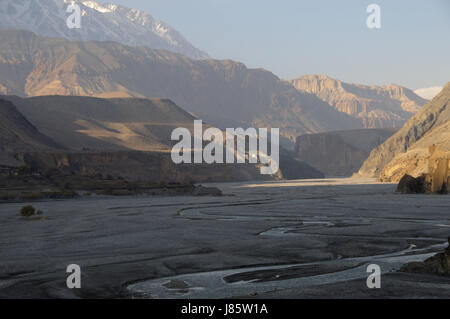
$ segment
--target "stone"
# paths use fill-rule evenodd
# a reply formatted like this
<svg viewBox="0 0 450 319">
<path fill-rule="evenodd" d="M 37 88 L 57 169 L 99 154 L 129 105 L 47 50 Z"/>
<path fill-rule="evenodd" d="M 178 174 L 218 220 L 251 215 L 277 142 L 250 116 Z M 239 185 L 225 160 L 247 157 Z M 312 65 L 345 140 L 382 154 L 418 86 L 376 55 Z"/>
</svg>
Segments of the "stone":
<svg viewBox="0 0 450 319">
<path fill-rule="evenodd" d="M 416 178 L 406 174 L 400 181 L 396 192 L 403 194 L 420 194 L 425 192 L 424 185 L 424 177 Z"/>
<path fill-rule="evenodd" d="M 439 275 L 444 276 L 450 276 L 450 237 L 449 240 L 449 247 L 442 253 L 440 253 L 428 259 L 423 262 L 417 262 L 409 263 L 403 266 L 400 270 L 400 272 L 415 273 L 422 273 Z"/>
</svg>

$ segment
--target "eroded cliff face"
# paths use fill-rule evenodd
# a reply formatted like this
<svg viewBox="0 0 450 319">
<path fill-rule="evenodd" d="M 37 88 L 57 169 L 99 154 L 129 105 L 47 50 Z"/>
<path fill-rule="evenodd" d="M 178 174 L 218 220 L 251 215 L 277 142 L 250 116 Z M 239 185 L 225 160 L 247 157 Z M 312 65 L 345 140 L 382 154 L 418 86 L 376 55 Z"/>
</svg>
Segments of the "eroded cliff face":
<svg viewBox="0 0 450 319">
<path fill-rule="evenodd" d="M 323 174 L 306 163 L 297 160 L 288 151 L 281 149 L 282 155 L 280 162 L 280 170 L 274 175 L 260 175 L 261 164 L 174 164 L 169 153 L 130 151 L 102 152 L 37 152 L 21 153 L 17 156 L 23 164 L 37 170 L 51 170 L 56 169 L 66 173 L 87 176 L 110 176 L 114 178 L 122 178 L 129 181 L 143 181 L 187 183 L 226 182 L 259 181 L 290 179 L 305 179 L 324 178 Z"/>
<path fill-rule="evenodd" d="M 444 152 L 440 150 L 433 146 L 434 147 L 430 147 L 430 155 L 428 166 L 429 166 L 428 173 L 426 181 L 428 191 L 432 193 L 448 193 L 449 188 L 450 184 L 450 152 Z"/>
<path fill-rule="evenodd" d="M 448 83 L 441 92 L 416 115 L 410 120 L 395 134 L 384 143 L 373 150 L 359 171 L 359 176 L 372 177 L 379 177 L 381 180 L 397 182 L 407 171 L 411 176 L 416 176 L 426 171 L 428 167 L 429 147 L 434 145 L 439 149 L 445 152 L 450 151 L 450 83 Z"/>
<path fill-rule="evenodd" d="M 141 181 L 185 183 L 230 182 L 254 180 L 273 180 L 281 178 L 281 175 L 261 175 L 259 169 L 256 165 L 244 164 L 235 165 L 217 164 L 208 165 L 186 164 L 177 165 L 172 162 L 169 154 L 153 152 L 123 151 L 122 152 L 68 153 L 60 152 L 56 153 L 46 152 L 19 154 L 20 158 L 24 164 L 39 170 L 48 170 L 57 169 L 63 172 L 86 176 L 110 176 L 114 178 L 122 178 L 129 181 Z"/>
<path fill-rule="evenodd" d="M 351 176 L 356 173 L 373 148 L 381 144 L 396 132 L 396 129 L 368 129 L 366 130 L 357 130 L 332 132 L 299 136 L 296 145 L 296 156 L 321 172 L 330 177 L 345 176 Z"/>
<path fill-rule="evenodd" d="M 420 149 L 406 153 L 405 156 L 399 156 L 382 170 L 379 180 L 383 182 L 396 182 L 400 181 L 399 192 L 406 193 L 436 193 L 447 194 L 450 189 L 450 151 L 445 152 L 434 145 L 428 148 L 427 155 Z M 413 183 L 418 185 L 417 190 L 409 191 L 409 185 L 401 186 L 406 183 Z"/>
<path fill-rule="evenodd" d="M 413 91 L 397 85 L 391 84 L 384 86 L 369 86 L 350 84 L 321 75 L 308 75 L 289 81 L 301 92 L 314 94 L 333 108 L 360 120 L 363 128 L 377 128 L 400 127 L 412 116 L 418 112 L 428 101 L 416 95 Z"/>
</svg>

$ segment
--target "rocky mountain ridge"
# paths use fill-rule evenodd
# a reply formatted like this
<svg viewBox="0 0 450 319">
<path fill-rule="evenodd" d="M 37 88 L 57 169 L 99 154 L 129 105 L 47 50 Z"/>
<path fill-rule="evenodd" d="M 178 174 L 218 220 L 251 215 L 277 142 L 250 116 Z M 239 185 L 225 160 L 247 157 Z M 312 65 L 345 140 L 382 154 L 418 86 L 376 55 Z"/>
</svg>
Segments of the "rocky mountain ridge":
<svg viewBox="0 0 450 319">
<path fill-rule="evenodd" d="M 363 128 L 399 128 L 411 117 L 419 111 L 428 101 L 418 96 L 412 91 L 408 89 L 397 85 L 391 84 L 383 86 L 371 86 L 346 83 L 342 81 L 336 80 L 324 75 L 306 75 L 290 81 L 299 91 L 316 95 L 318 98 L 327 103 L 333 108 L 350 116 L 360 120 Z"/>
<path fill-rule="evenodd" d="M 169 98 L 182 108 L 212 125 L 220 128 L 233 127 L 279 127 L 283 138 L 295 141 L 296 135 L 361 127 L 360 121 L 344 113 L 335 110 L 312 94 L 300 92 L 287 82 L 281 80 L 270 72 L 260 69 L 249 69 L 241 63 L 230 61 L 206 60 L 196 61 L 166 51 L 154 50 L 143 47 L 135 48 L 111 42 L 85 42 L 43 38 L 26 31 L 1 30 L 0 35 L 0 73 L 10 75 L 0 79 L 0 93 L 21 96 L 63 95 L 86 96 L 108 98 L 112 97 Z"/>
</svg>

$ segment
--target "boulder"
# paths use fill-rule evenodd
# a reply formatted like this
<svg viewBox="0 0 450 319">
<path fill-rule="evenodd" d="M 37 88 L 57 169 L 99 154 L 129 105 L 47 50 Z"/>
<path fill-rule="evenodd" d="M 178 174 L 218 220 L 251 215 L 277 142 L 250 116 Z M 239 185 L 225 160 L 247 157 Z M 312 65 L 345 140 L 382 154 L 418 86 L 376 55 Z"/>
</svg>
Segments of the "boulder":
<svg viewBox="0 0 450 319">
<path fill-rule="evenodd" d="M 444 152 L 433 145 L 429 149 L 428 167 L 427 172 L 416 178 L 408 174 L 405 174 L 400 181 L 397 190 L 397 192 L 404 194 L 426 193 L 431 194 L 448 194 L 450 187 L 450 152 Z"/>
<path fill-rule="evenodd" d="M 424 177 L 415 178 L 411 176 L 406 174 L 400 181 L 398 185 L 396 193 L 397 192 L 403 194 L 418 194 L 425 193 L 424 181 Z"/>
<path fill-rule="evenodd" d="M 221 190 L 215 187 L 206 187 L 199 185 L 200 186 L 196 186 L 193 192 L 193 195 L 196 196 L 221 196 L 223 195 Z"/>
<path fill-rule="evenodd" d="M 409 263 L 404 266 L 400 269 L 400 272 L 416 273 L 420 273 L 433 274 L 445 276 L 450 276 L 450 237 L 449 240 L 449 247 L 442 253 L 440 253 L 428 259 L 423 262 L 417 262 Z"/>
</svg>

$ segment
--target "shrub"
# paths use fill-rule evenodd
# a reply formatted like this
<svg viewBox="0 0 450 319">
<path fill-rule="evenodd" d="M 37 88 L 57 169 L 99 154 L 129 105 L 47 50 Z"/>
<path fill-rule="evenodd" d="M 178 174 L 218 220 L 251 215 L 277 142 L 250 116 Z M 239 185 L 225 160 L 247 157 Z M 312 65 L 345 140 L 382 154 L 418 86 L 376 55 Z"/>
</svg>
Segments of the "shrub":
<svg viewBox="0 0 450 319">
<path fill-rule="evenodd" d="M 34 207 L 30 205 L 29 205 L 22 207 L 20 211 L 21 216 L 26 217 L 30 217 L 34 215 L 36 211 Z"/>
</svg>

